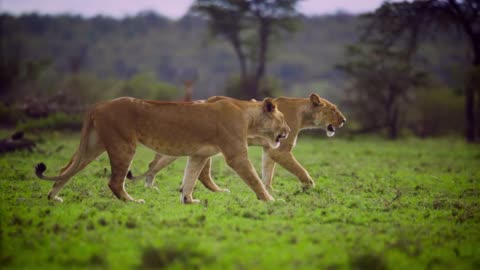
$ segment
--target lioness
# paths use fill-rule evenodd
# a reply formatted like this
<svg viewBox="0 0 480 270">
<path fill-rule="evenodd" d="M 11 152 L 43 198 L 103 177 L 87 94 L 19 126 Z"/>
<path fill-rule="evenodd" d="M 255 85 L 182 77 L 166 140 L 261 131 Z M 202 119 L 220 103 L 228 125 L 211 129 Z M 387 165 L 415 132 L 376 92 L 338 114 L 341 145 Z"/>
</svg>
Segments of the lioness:
<svg viewBox="0 0 480 270">
<path fill-rule="evenodd" d="M 273 199 L 261 182 L 248 158 L 247 151 L 247 136 L 257 136 L 268 142 L 272 148 L 278 147 L 280 140 L 286 138 L 290 130 L 273 100 L 269 98 L 260 103 L 251 103 L 237 104 L 229 100 L 200 104 L 150 101 L 125 97 L 97 104 L 87 113 L 83 125 L 78 149 L 67 166 L 62 169 L 59 176 L 49 177 L 42 175 L 47 166 L 40 162 L 36 167 L 36 174 L 40 179 L 56 181 L 47 198 L 62 201 L 57 194 L 69 179 L 106 150 L 110 160 L 112 174 L 108 185 L 117 198 L 127 201 L 145 202 L 141 200 L 135 200 L 125 191 L 124 181 L 136 149 L 137 141 L 160 154 L 171 156 L 189 156 L 181 188 L 183 203 L 199 203 L 193 199 L 192 194 L 195 182 L 209 157 L 220 152 L 225 156 L 227 164 L 254 190 L 258 199 L 268 201 Z"/>
<path fill-rule="evenodd" d="M 265 185 L 268 189 L 272 190 L 272 182 L 275 165 L 277 163 L 298 177 L 305 187 L 315 186 L 314 182 L 307 171 L 300 165 L 291 152 L 296 143 L 297 137 L 299 132 L 304 129 L 320 128 L 326 130 L 326 134 L 330 137 L 334 136 L 336 128 L 341 128 L 347 120 L 335 105 L 313 93 L 309 98 L 293 98 L 281 97 L 273 100 L 277 103 L 280 111 L 284 114 L 286 122 L 291 129 L 290 136 L 281 142 L 280 147 L 276 148 L 272 147 L 260 137 L 255 138 L 251 137 L 247 140 L 249 145 L 256 145 L 263 146 L 262 167 L 262 178 Z M 148 171 L 141 175 L 134 177 L 130 172 L 128 178 L 135 180 L 145 177 L 145 187 L 153 187 L 155 176 L 160 170 L 168 165 L 176 159 L 176 157 L 170 157 L 157 154 L 152 162 L 150 162 Z M 213 181 L 210 174 L 211 160 L 209 159 L 200 174 L 199 179 L 205 187 L 214 192 L 225 191 L 225 189 L 219 188 Z M 238 103 L 239 101 L 226 97 L 217 96 L 209 98 L 206 102 L 216 102 L 227 99 Z M 244 103 L 250 101 L 240 101 Z"/>
</svg>

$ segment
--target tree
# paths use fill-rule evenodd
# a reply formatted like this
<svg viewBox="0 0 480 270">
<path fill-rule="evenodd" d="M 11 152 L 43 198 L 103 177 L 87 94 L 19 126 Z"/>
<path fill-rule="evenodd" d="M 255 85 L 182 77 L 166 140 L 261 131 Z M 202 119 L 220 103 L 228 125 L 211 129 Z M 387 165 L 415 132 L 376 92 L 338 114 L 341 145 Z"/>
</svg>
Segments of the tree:
<svg viewBox="0 0 480 270">
<path fill-rule="evenodd" d="M 295 31 L 294 23 L 298 15 L 294 5 L 300 0 L 197 0 L 192 9 L 206 15 L 209 20 L 209 26 L 211 31 L 214 36 L 219 35 L 224 37 L 234 49 L 240 65 L 240 71 L 242 82 L 242 86 L 247 92 L 247 97 L 252 98 L 259 98 L 261 81 L 265 76 L 268 53 L 272 37 L 278 32 L 286 31 L 291 32 Z M 252 44 L 248 46 L 249 41 L 253 40 Z M 247 54 L 246 47 L 250 48 Z M 247 63 L 250 58 L 251 64 Z M 249 69 L 249 65 L 254 67 Z M 255 33 L 251 38 L 252 32 Z"/>
<path fill-rule="evenodd" d="M 209 27 L 213 36 L 222 36 L 230 43 L 234 50 L 238 59 L 240 67 L 240 73 L 243 81 L 247 81 L 247 58 L 243 46 L 243 42 L 240 34 L 247 28 L 246 23 L 246 19 L 248 8 L 248 3 L 244 1 L 230 0 L 215 1 L 209 0 L 198 0 L 192 8 L 192 9 L 208 16 L 209 20 Z"/>
<path fill-rule="evenodd" d="M 472 57 L 471 61 L 472 71 L 466 83 L 465 90 L 465 102 L 466 138 L 470 143 L 476 139 L 476 124 L 474 107 L 476 95 L 480 92 L 474 90 L 480 86 L 475 83 L 475 75 L 480 68 L 480 0 L 426 0 L 422 1 L 404 2 L 392 3 L 386 2 L 380 7 L 372 13 L 366 16 L 372 20 L 369 29 L 368 36 L 376 38 L 381 37 L 385 43 L 403 43 L 409 52 L 414 53 L 421 38 L 427 37 L 429 33 L 438 28 L 454 28 L 466 35 L 472 52 Z"/>
<path fill-rule="evenodd" d="M 347 89 L 347 93 L 345 102 L 351 110 L 357 121 L 361 124 L 362 128 L 357 131 L 362 132 L 374 131 L 378 129 L 387 128 L 389 138 L 394 139 L 399 135 L 400 123 L 400 116 L 405 104 L 409 101 L 412 91 L 416 87 L 422 86 L 427 83 L 425 73 L 416 69 L 412 63 L 410 58 L 406 57 L 407 52 L 401 50 L 395 49 L 380 42 L 370 42 L 368 43 L 349 47 L 347 51 L 347 61 L 337 66 L 352 78 L 351 84 Z"/>
</svg>

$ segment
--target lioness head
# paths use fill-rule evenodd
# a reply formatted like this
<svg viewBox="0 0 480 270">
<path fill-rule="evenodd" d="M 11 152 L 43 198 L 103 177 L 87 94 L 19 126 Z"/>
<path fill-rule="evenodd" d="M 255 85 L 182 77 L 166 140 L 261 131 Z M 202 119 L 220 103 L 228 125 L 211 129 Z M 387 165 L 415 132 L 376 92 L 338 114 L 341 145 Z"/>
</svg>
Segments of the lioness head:
<svg viewBox="0 0 480 270">
<path fill-rule="evenodd" d="M 273 148 L 278 148 L 280 144 L 280 140 L 287 138 L 290 131 L 290 129 L 285 120 L 283 114 L 279 111 L 275 102 L 270 98 L 265 98 L 262 103 L 262 111 L 260 119 L 256 122 L 260 125 L 259 129 L 262 136 L 267 139 L 269 145 Z"/>
<path fill-rule="evenodd" d="M 320 98 L 317 94 L 312 93 L 309 98 L 311 103 L 309 107 L 306 112 L 307 116 L 306 118 L 312 120 L 311 126 L 321 128 L 325 130 L 328 137 L 334 136 L 336 129 L 342 127 L 346 120 L 344 116 L 338 109 L 335 105 L 324 99 Z"/>
</svg>

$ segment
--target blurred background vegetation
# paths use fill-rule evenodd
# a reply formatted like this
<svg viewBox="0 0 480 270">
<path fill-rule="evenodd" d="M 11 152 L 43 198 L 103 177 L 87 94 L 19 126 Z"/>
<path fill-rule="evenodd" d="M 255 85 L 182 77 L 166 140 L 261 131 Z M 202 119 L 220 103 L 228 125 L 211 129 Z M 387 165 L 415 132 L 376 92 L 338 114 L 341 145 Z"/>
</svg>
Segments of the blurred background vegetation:
<svg viewBox="0 0 480 270">
<path fill-rule="evenodd" d="M 480 4 L 476 1 L 430 1 L 386 3 L 370 14 L 352 15 L 340 12 L 332 15 L 306 17 L 296 10 L 297 0 L 254 1 L 220 0 L 196 0 L 187 15 L 178 20 L 172 20 L 150 11 L 121 19 L 100 16 L 89 18 L 71 15 L 0 15 L 0 126 L 25 130 L 54 129 L 78 129 L 81 125 L 81 114 L 93 103 L 122 96 L 164 100 L 182 100 L 186 86 L 193 85 L 192 99 L 203 99 L 213 95 L 227 95 L 240 98 L 254 98 L 286 96 L 307 97 L 309 93 L 315 92 L 337 104 L 349 120 L 345 133 L 378 133 L 390 138 L 413 135 L 423 137 L 452 135 L 465 136 L 468 141 L 474 141 L 479 137 L 480 101 L 479 79 L 480 65 Z"/>
</svg>

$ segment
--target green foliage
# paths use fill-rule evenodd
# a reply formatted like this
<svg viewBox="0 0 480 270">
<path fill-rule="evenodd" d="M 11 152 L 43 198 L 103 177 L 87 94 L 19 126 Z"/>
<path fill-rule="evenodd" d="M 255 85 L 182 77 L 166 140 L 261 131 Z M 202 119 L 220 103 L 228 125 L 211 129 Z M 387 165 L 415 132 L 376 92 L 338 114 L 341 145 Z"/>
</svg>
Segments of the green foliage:
<svg viewBox="0 0 480 270">
<path fill-rule="evenodd" d="M 68 136 L 48 133 L 36 152 L 17 152 L 0 158 L 0 264 L 7 269 L 40 269 L 65 268 L 88 269 L 187 268 L 230 269 L 408 269 L 446 268 L 477 269 L 480 262 L 479 202 L 480 150 L 479 145 L 467 145 L 459 138 L 420 140 L 384 141 L 377 138 L 357 138 L 352 141 L 335 138 L 300 138 L 294 152 L 299 162 L 305 166 L 317 184 L 316 188 L 304 192 L 296 178 L 278 166 L 274 181 L 276 203 L 259 202 L 252 191 L 227 166 L 221 156 L 214 157 L 212 172 L 218 185 L 231 189 L 231 193 L 213 193 L 198 184 L 193 195 L 202 201 L 200 205 L 182 205 L 178 195 L 185 164 L 184 157 L 158 174 L 156 181 L 159 190 L 147 189 L 140 182 L 126 182 L 126 189 L 135 198 L 145 198 L 146 204 L 125 203 L 116 199 L 107 186 L 110 165 L 106 154 L 102 155 L 71 180 L 59 194 L 66 200 L 61 204 L 47 201 L 46 196 L 53 183 L 35 179 L 33 168 L 36 163 L 45 162 L 48 167 L 46 174 L 53 175 L 68 162 L 78 145 L 78 135 Z M 145 170 L 155 153 L 140 147 L 131 166 L 134 173 Z M 250 147 L 250 156 L 257 169 L 261 163 L 261 148 Z"/>
<path fill-rule="evenodd" d="M 138 98 L 146 99 L 167 100 L 174 100 L 179 98 L 180 94 L 178 89 L 174 86 L 170 84 L 158 81 L 151 72 L 146 74 L 138 74 L 129 80 L 125 82 L 124 86 L 120 89 L 120 95 L 130 96 Z"/>
<path fill-rule="evenodd" d="M 54 113 L 45 118 L 35 119 L 29 119 L 23 122 L 20 122 L 17 126 L 17 130 L 28 131 L 56 130 L 80 130 L 82 126 L 83 120 L 83 115 L 68 115 L 64 113 Z"/>
<path fill-rule="evenodd" d="M 67 96 L 69 100 L 78 104 L 93 104 L 93 103 L 118 97 L 118 93 L 121 89 L 122 81 L 111 79 L 102 79 L 90 73 L 76 73 L 65 77 L 56 87 L 60 91 Z"/>
<path fill-rule="evenodd" d="M 394 47 L 386 46 L 380 42 L 369 42 L 356 46 L 351 46 L 347 48 L 345 63 L 339 65 L 339 69 L 345 72 L 350 78 L 350 82 L 344 102 L 350 109 L 353 113 L 353 118 L 358 122 L 366 129 L 373 129 L 388 128 L 388 136 L 394 140 L 398 135 L 398 130 L 402 128 L 401 117 L 408 108 L 409 97 L 420 87 L 427 85 L 427 75 L 416 66 L 409 56 L 408 52 L 398 49 Z"/>
<path fill-rule="evenodd" d="M 24 120 L 26 117 L 23 112 L 20 111 L 12 108 L 8 107 L 2 103 L 0 103 L 0 126 L 6 127 L 10 127 L 15 126 L 17 122 Z"/>
<path fill-rule="evenodd" d="M 274 35 L 279 41 L 280 33 L 292 33 L 297 29 L 296 25 L 299 15 L 295 8 L 298 0 L 249 1 L 239 0 L 197 0 L 191 9 L 207 16 L 210 30 L 214 36 L 219 35 L 224 37 L 234 50 L 240 65 L 240 73 L 241 83 L 246 87 L 242 87 L 246 98 L 257 98 L 261 97 L 261 82 L 265 76 L 265 69 L 268 55 L 271 48 L 270 44 Z"/>
<path fill-rule="evenodd" d="M 480 26 L 480 6 L 478 0 L 451 0 L 447 1 L 441 0 L 433 0 L 429 1 L 414 1 L 410 2 L 406 1 L 395 3 L 385 2 L 373 12 L 367 15 L 370 19 L 367 38 L 380 40 L 385 44 L 400 44 L 411 54 L 415 53 L 419 42 L 427 37 L 432 36 L 432 33 L 437 33 L 439 28 L 455 30 L 468 40 L 470 64 L 474 69 L 480 68 Z M 478 101 L 475 93 L 478 89 L 478 84 L 475 83 L 476 79 L 473 72 L 471 76 L 465 80 L 464 85 L 465 97 L 465 121 L 466 130 L 465 135 L 467 140 L 473 143 L 477 138 L 477 122 L 475 110 L 475 105 Z M 470 65 L 463 62 L 463 66 Z"/>
<path fill-rule="evenodd" d="M 422 137 L 431 136 L 439 136 L 451 134 L 461 134 L 465 125 L 463 117 L 464 113 L 464 97 L 454 93 L 451 89 L 425 89 L 416 92 L 416 97 L 411 103 L 407 112 L 412 130 L 418 135 Z"/>
<path fill-rule="evenodd" d="M 90 73 L 102 79 L 128 80 L 138 73 L 153 72 L 158 80 L 177 85 L 181 71 L 194 67 L 198 69 L 199 77 L 194 86 L 194 98 L 206 98 L 212 95 L 224 94 L 225 80 L 238 72 L 238 65 L 234 50 L 225 42 L 210 42 L 205 34 L 207 30 L 207 21 L 197 16 L 188 15 L 177 21 L 171 21 L 158 15 L 146 13 L 123 19 L 96 17 L 87 19 L 76 16 L 50 16 L 33 14 L 16 17 L 4 14 L 0 16 L 0 24 L 3 28 L 2 39 L 5 46 L 0 53 L 5 60 L 21 63 L 31 60 L 40 61 L 49 60 L 51 65 L 39 76 L 44 78 L 21 94 L 23 96 L 33 93 L 36 97 L 57 91 L 57 85 L 71 72 L 69 60 L 72 56 L 83 55 L 83 60 L 78 73 Z M 301 26 L 295 34 L 284 35 L 280 43 L 274 39 L 271 45 L 271 53 L 274 57 L 268 60 L 267 76 L 278 77 L 288 94 L 292 87 L 306 87 L 313 82 L 324 81 L 333 86 L 341 94 L 345 77 L 333 67 L 344 57 L 344 46 L 356 42 L 360 32 L 360 26 L 366 23 L 360 17 L 345 14 L 309 17 L 300 17 L 299 22 Z M 465 54 L 457 48 L 466 48 L 465 39 L 454 35 L 449 31 L 442 31 L 440 37 L 443 42 L 429 41 L 430 49 L 420 54 L 431 62 L 426 69 L 448 80 L 452 70 L 445 68 L 457 61 L 464 66 Z M 8 75 L 9 68 L 0 72 L 1 76 Z M 13 92 L 18 94 L 18 88 L 13 88 Z M 244 34 L 250 36 L 256 33 L 249 32 Z M 453 38 L 459 42 L 449 42 Z M 58 75 L 52 76 L 54 70 Z"/>
<path fill-rule="evenodd" d="M 279 80 L 275 78 L 271 77 L 266 77 L 261 80 L 259 86 L 259 98 L 270 97 L 276 97 L 281 96 L 284 91 L 281 86 L 281 84 Z M 248 91 L 245 90 L 246 87 L 240 77 L 234 76 L 227 81 L 226 86 L 225 92 L 227 96 L 233 97 L 241 99 L 249 99 Z"/>
</svg>

